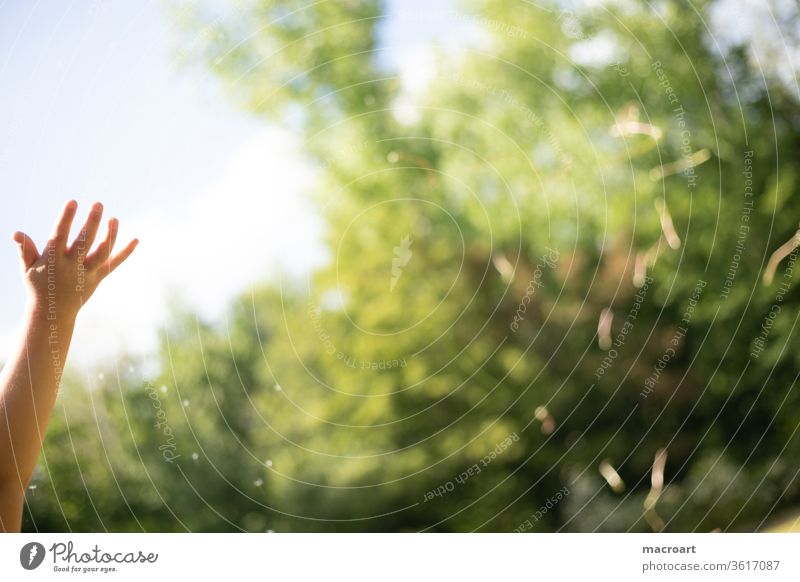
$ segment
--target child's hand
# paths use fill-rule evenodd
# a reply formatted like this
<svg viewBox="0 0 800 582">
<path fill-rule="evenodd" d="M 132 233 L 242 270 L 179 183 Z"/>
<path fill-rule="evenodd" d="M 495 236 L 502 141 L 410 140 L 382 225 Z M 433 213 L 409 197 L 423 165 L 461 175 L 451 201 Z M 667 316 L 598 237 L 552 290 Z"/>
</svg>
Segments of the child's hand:
<svg viewBox="0 0 800 582">
<path fill-rule="evenodd" d="M 45 311 L 48 315 L 73 318 L 91 296 L 100 282 L 130 256 L 138 243 L 135 238 L 122 250 L 111 257 L 119 226 L 116 218 L 109 219 L 107 236 L 93 252 L 89 252 L 95 240 L 102 217 L 103 207 L 99 202 L 93 205 L 86 223 L 73 243 L 68 247 L 69 232 L 77 210 L 77 204 L 74 200 L 67 203 L 51 237 L 40 255 L 32 238 L 21 232 L 14 233 L 13 239 L 19 246 L 24 278 L 27 284 L 28 292 L 33 308 Z"/>
<path fill-rule="evenodd" d="M 101 280 L 122 263 L 133 251 L 139 241 L 133 240 L 115 256 L 111 255 L 118 230 L 116 218 L 109 220 L 107 237 L 91 252 L 102 216 L 102 204 L 94 203 L 87 221 L 76 240 L 68 247 L 69 232 L 77 210 L 77 203 L 71 200 L 65 207 L 52 236 L 40 254 L 30 237 L 18 231 L 12 236 L 18 245 L 30 302 L 26 314 L 23 334 L 16 348 L 0 371 L 0 531 L 19 531 L 25 490 L 33 472 L 55 401 L 58 387 L 69 349 L 78 311 L 94 292 Z"/>
</svg>

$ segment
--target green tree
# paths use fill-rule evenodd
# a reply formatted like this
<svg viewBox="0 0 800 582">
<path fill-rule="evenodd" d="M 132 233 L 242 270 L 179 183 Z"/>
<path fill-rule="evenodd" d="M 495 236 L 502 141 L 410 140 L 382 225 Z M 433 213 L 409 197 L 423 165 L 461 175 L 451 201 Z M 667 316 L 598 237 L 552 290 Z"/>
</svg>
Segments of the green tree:
<svg viewBox="0 0 800 582">
<path fill-rule="evenodd" d="M 179 11 L 190 45 L 227 83 L 234 100 L 268 120 L 303 132 L 306 148 L 325 173 L 315 200 L 325 217 L 332 262 L 306 285 L 283 281 L 242 296 L 220 323 L 199 322 L 192 314 L 177 315 L 165 331 L 158 394 L 181 458 L 166 462 L 149 390 L 135 379 L 63 403 L 71 411 L 88 395 L 100 400 L 106 424 L 79 420 L 80 453 L 70 442 L 72 422 L 59 425 L 47 446 L 53 457 L 76 452 L 48 470 L 54 491 L 81 509 L 89 493 L 97 513 L 58 510 L 51 497 L 37 494 L 30 505 L 45 527 L 194 530 L 380 531 L 384 530 L 585 531 L 753 529 L 800 498 L 796 484 L 798 359 L 791 347 L 799 309 L 792 254 L 778 265 L 772 284 L 762 283 L 770 255 L 798 231 L 794 161 L 798 146 L 797 101 L 783 84 L 763 78 L 743 46 L 720 50 L 703 22 L 711 2 L 620 2 L 578 9 L 491 0 L 472 2 L 451 24 L 470 22 L 489 34 L 484 43 L 457 55 L 439 51 L 435 75 L 424 95 L 409 96 L 397 76 L 382 65 L 377 34 L 385 8 L 378 2 L 356 1 L 295 6 L 287 2 L 253 2 L 222 18 L 196 5 Z M 74 462 L 91 467 L 84 486 L 63 484 Z M 663 488 L 659 484 L 658 451 L 667 451 Z"/>
</svg>

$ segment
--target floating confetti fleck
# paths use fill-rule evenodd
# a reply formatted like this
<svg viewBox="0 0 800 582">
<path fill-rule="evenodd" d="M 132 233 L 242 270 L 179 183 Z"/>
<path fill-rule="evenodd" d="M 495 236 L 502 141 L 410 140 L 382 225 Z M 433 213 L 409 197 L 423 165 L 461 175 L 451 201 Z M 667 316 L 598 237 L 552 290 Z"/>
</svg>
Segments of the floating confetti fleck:
<svg viewBox="0 0 800 582">
<path fill-rule="evenodd" d="M 637 253 L 635 263 L 633 278 L 633 284 L 638 288 L 643 286 L 647 276 L 647 269 L 654 266 L 661 253 L 662 246 L 660 237 L 658 242 L 645 252 L 641 252 Z"/>
<path fill-rule="evenodd" d="M 667 453 L 666 449 L 660 449 L 656 452 L 651 475 L 651 488 L 644 502 L 644 509 L 649 510 L 653 509 L 660 496 L 663 489 L 664 479 L 664 470 L 667 457 Z"/>
<path fill-rule="evenodd" d="M 772 283 L 776 271 L 779 264 L 783 259 L 794 251 L 800 244 L 800 229 L 792 237 L 792 238 L 775 250 L 771 256 L 763 276 L 763 283 L 768 286 Z"/>
<path fill-rule="evenodd" d="M 259 478 L 254 481 L 254 485 L 257 487 L 261 487 L 263 484 L 263 480 Z"/>
<path fill-rule="evenodd" d="M 599 317 L 597 330 L 598 336 L 598 345 L 601 350 L 608 350 L 612 345 L 611 332 L 614 315 L 612 310 L 609 308 L 604 308 L 601 312 Z"/>
<path fill-rule="evenodd" d="M 659 532 L 663 530 L 666 525 L 661 517 L 656 511 L 656 504 L 664 488 L 664 468 L 667 463 L 667 449 L 658 449 L 653 464 L 653 470 L 650 476 L 650 491 L 644 501 L 644 517 L 651 529 L 655 532 Z"/>
<path fill-rule="evenodd" d="M 191 458 L 195 461 L 197 461 L 199 458 L 199 456 L 197 452 L 193 452 L 191 456 Z"/>
<path fill-rule="evenodd" d="M 657 181 L 665 177 L 686 171 L 699 165 L 707 161 L 711 158 L 711 154 L 710 150 L 703 148 L 687 157 L 678 161 L 662 165 L 651 169 L 649 174 L 652 181 Z"/>
<path fill-rule="evenodd" d="M 663 448 L 657 451 L 655 455 L 651 476 L 651 488 L 647 496 L 644 501 L 645 518 L 653 531 L 658 532 L 662 531 L 665 526 L 663 519 L 659 516 L 655 510 L 655 506 L 663 491 L 665 466 L 667 458 L 667 450 Z"/>
<path fill-rule="evenodd" d="M 265 465 L 267 468 L 271 468 L 273 465 L 272 461 L 268 459 L 268 460 L 265 461 Z"/>
<path fill-rule="evenodd" d="M 492 257 L 493 264 L 495 268 L 501 276 L 502 280 L 507 283 L 513 279 L 514 272 L 514 268 L 503 253 L 495 253 Z"/>
<path fill-rule="evenodd" d="M 665 238 L 669 246 L 673 249 L 679 249 L 681 242 L 679 236 L 675 230 L 669 210 L 664 200 L 657 198 L 654 203 L 660 218 L 661 227 Z"/>
<path fill-rule="evenodd" d="M 625 485 L 621 477 L 611 464 L 609 459 L 604 459 L 599 466 L 599 471 L 611 488 L 616 493 L 622 493 L 625 489 Z"/>
<path fill-rule="evenodd" d="M 662 137 L 663 133 L 661 129 L 650 124 L 632 121 L 626 121 L 628 122 L 617 123 L 613 125 L 610 131 L 612 136 L 619 137 L 638 134 L 647 135 L 658 141 Z"/>
<path fill-rule="evenodd" d="M 657 141 L 663 136 L 663 132 L 659 127 L 646 123 L 639 122 L 639 106 L 635 103 L 631 103 L 623 108 L 617 117 L 615 124 L 610 127 L 609 134 L 615 137 L 623 137 L 637 134 L 650 136 Z"/>
<path fill-rule="evenodd" d="M 282 389 L 282 388 L 279 383 L 278 385 L 277 382 L 274 386 L 274 390 L 277 391 L 281 391 Z"/>
</svg>

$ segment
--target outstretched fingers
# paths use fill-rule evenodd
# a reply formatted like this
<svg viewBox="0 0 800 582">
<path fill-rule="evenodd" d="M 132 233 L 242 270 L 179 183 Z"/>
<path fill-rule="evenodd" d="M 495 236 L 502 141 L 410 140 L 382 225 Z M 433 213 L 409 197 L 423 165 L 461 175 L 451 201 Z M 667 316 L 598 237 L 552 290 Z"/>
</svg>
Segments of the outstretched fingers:
<svg viewBox="0 0 800 582">
<path fill-rule="evenodd" d="M 112 218 L 109 222 L 106 238 L 98 245 L 97 249 L 86 258 L 85 264 L 87 269 L 91 269 L 98 265 L 105 263 L 110 256 L 116 241 L 117 236 L 119 229 L 119 223 L 116 218 Z"/>
<path fill-rule="evenodd" d="M 99 202 L 95 202 L 92 206 L 88 217 L 78 236 L 70 247 L 70 252 L 77 248 L 87 254 L 94 242 L 97 234 L 102 217 L 103 211 L 103 205 Z"/>
<path fill-rule="evenodd" d="M 108 260 L 107 267 L 103 269 L 105 275 L 109 274 L 115 270 L 120 265 L 131 255 L 139 243 L 138 239 L 133 239 L 120 251 Z"/>
<path fill-rule="evenodd" d="M 33 240 L 26 234 L 21 232 L 20 232 L 15 232 L 12 238 L 17 243 L 20 256 L 22 262 L 25 270 L 29 270 L 38 259 L 40 255 Z"/>
<path fill-rule="evenodd" d="M 49 244 L 60 250 L 65 248 L 67 243 L 69 234 L 78 206 L 76 200 L 70 200 L 65 206 L 55 226 L 49 242 Z"/>
</svg>

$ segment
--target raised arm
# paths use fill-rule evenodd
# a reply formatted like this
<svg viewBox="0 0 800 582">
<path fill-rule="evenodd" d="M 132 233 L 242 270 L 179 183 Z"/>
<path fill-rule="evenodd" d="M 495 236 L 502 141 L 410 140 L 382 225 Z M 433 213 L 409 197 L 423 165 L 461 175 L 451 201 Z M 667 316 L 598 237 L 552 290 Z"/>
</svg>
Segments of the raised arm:
<svg viewBox="0 0 800 582">
<path fill-rule="evenodd" d="M 40 254 L 30 236 L 20 232 L 14 233 L 13 238 L 19 248 L 23 275 L 27 290 L 27 300 L 22 334 L 17 345 L 0 373 L 0 531 L 20 531 L 25 491 L 41 449 L 70 345 L 77 314 L 103 279 L 112 272 L 132 253 L 138 242 L 134 240 L 116 254 L 112 255 L 118 229 L 118 220 L 111 218 L 106 238 L 91 252 L 102 218 L 103 206 L 95 202 L 84 226 L 73 242 L 69 245 L 69 235 L 78 204 L 71 200 L 65 207 L 50 238 Z"/>
</svg>

